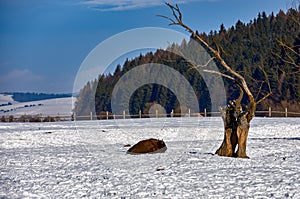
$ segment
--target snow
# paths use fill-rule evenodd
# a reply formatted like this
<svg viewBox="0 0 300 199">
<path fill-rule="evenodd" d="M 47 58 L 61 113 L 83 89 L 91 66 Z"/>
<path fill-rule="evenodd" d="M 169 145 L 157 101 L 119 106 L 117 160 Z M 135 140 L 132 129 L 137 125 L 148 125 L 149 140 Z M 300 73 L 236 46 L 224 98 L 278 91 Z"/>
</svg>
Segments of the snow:
<svg viewBox="0 0 300 199">
<path fill-rule="evenodd" d="M 0 116 L 5 115 L 7 116 L 12 115 L 16 116 L 27 115 L 31 115 L 33 116 L 42 114 L 44 116 L 55 116 L 59 115 L 64 116 L 71 116 L 72 112 L 73 104 L 74 99 L 71 97 L 69 97 L 65 98 L 58 98 L 52 99 L 27 102 L 18 103 L 20 102 L 14 102 L 13 105 L 4 106 L 0 107 Z"/>
<path fill-rule="evenodd" d="M 250 159 L 241 159 L 220 157 L 213 154 L 222 142 L 223 134 L 223 125 L 220 118 L 151 118 L 149 119 L 138 119 L 45 123 L 1 123 L 0 130 L 0 173 L 0 197 L 17 198 L 67 198 L 71 197 L 104 198 L 300 198 L 300 159 L 299 155 L 300 143 L 300 118 L 254 118 L 249 132 L 247 153 Z M 168 149 L 165 153 L 156 154 L 130 155 L 126 153 L 125 144 L 134 144 L 142 139 L 153 138 L 164 139 Z M 157 168 L 165 168 L 158 172 Z"/>
<path fill-rule="evenodd" d="M 0 104 L 6 104 L 10 102 L 11 103 L 16 103 L 12 97 L 12 95 L 0 94 Z"/>
</svg>

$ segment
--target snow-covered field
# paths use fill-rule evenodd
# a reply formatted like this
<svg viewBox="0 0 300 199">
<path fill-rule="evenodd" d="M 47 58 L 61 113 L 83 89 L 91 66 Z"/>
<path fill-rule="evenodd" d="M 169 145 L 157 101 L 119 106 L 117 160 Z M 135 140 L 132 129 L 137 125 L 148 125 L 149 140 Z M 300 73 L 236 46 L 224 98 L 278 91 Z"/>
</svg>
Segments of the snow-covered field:
<svg viewBox="0 0 300 199">
<path fill-rule="evenodd" d="M 16 103 L 12 97 L 12 95 L 0 94 L 0 104 L 4 104 L 11 103 L 13 104 Z"/>
<path fill-rule="evenodd" d="M 213 154 L 221 143 L 223 136 L 222 122 L 220 118 L 179 118 L 157 119 L 148 119 L 68 122 L 54 123 L 1 123 L 0 128 L 0 173 L 0 197 L 15 198 L 131 198 L 300 198 L 300 152 L 300 118 L 254 118 L 249 134 L 247 153 L 250 159 L 241 159 L 220 157 Z M 140 140 L 153 137 L 162 139 L 167 143 L 168 150 L 164 153 L 156 154 L 130 155 L 126 153 L 125 144 L 134 144 Z M 165 167 L 164 171 L 155 171 L 159 166 Z"/>
<path fill-rule="evenodd" d="M 28 102 L 24 102 L 9 101 L 9 96 L 5 96 L 1 94 L 0 95 L 0 102 L 6 103 L 11 102 L 12 104 L 13 105 L 1 106 L 0 109 L 0 116 L 7 116 L 12 115 L 16 116 L 27 115 L 31 115 L 33 116 L 41 114 L 44 116 L 55 116 L 59 115 L 66 116 L 71 116 L 72 112 L 74 98 L 70 97 L 64 98 L 59 98 L 43 100 Z"/>
</svg>

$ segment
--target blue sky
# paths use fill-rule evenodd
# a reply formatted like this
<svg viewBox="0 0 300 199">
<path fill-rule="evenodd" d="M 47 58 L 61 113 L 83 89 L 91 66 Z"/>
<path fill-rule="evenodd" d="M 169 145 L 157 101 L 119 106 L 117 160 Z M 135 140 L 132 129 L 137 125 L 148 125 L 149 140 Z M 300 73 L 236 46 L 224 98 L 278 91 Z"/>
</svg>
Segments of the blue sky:
<svg viewBox="0 0 300 199">
<path fill-rule="evenodd" d="M 10 91 L 31 92 L 64 93 L 72 92 L 75 76 L 81 64 L 90 51 L 101 42 L 114 35 L 127 30 L 144 27 L 157 27 L 170 28 L 183 32 L 184 30 L 174 27 L 168 27 L 168 21 L 156 16 L 158 14 L 170 15 L 168 8 L 159 0 L 40 0 L 0 0 L 0 82 L 0 92 Z M 265 11 L 268 15 L 272 12 L 277 13 L 280 9 L 285 10 L 291 6 L 291 1 L 285 0 L 185 0 L 176 1 L 171 0 L 170 3 L 179 3 L 186 23 L 200 32 L 208 32 L 212 30 L 219 30 L 220 24 L 224 23 L 225 27 L 228 28 L 235 24 L 238 19 L 246 23 L 255 17 L 260 12 Z"/>
</svg>

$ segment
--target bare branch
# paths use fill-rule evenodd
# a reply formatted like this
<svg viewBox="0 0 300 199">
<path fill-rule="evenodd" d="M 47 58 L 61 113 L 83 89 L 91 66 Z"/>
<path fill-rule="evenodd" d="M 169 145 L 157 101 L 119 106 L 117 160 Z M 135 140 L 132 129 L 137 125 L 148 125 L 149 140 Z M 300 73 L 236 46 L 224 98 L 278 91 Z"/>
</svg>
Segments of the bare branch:
<svg viewBox="0 0 300 199">
<path fill-rule="evenodd" d="M 262 81 L 260 85 L 257 93 L 256 96 L 255 100 L 257 101 L 262 91 L 262 89 L 265 83 L 265 81 Z"/>
<path fill-rule="evenodd" d="M 221 50 L 221 52 L 223 52 L 225 56 L 228 56 L 228 53 L 224 50 L 222 46 L 220 46 Z"/>
<path fill-rule="evenodd" d="M 164 18 L 172 22 L 168 25 L 180 25 L 174 21 L 174 20 L 169 17 L 162 15 L 156 15 L 156 16 Z"/>
<path fill-rule="evenodd" d="M 212 40 L 217 49 L 218 54 L 220 54 L 220 50 L 219 46 L 215 40 L 214 38 L 213 40 Z"/>
<path fill-rule="evenodd" d="M 235 80 L 236 80 L 236 78 L 240 81 L 242 86 L 244 90 L 248 96 L 250 103 L 255 104 L 255 100 L 243 76 L 240 75 L 240 74 L 233 70 L 233 68 L 227 64 L 223 58 L 221 57 L 220 52 L 218 49 L 216 50 L 213 48 L 205 41 L 194 31 L 182 21 L 182 14 L 177 4 L 176 7 L 175 7 L 169 3 L 165 3 L 171 10 L 176 22 L 177 23 L 173 25 L 178 25 L 182 27 L 194 36 L 195 39 L 201 44 L 209 50 L 220 63 L 225 69 L 226 71 L 230 73 L 233 77 L 232 77 L 228 79 Z M 223 75 L 225 74 L 221 75 L 228 78 L 229 75 Z M 222 74 L 216 71 L 213 73 L 217 73 Z"/>
<path fill-rule="evenodd" d="M 172 19 L 172 23 L 176 20 L 176 22 L 174 24 L 178 25 L 184 28 L 189 32 L 195 37 L 197 38 L 197 40 L 212 52 L 217 52 L 206 42 L 190 28 L 186 25 L 183 23 L 182 19 L 182 15 L 180 10 L 177 4 L 176 7 L 176 8 L 172 5 L 169 3 L 165 3 L 171 10 L 174 18 L 176 19 Z M 163 17 L 168 19 L 170 17 Z"/>
<path fill-rule="evenodd" d="M 182 15 L 180 10 L 178 6 L 178 4 L 176 4 L 176 11 L 177 11 L 179 16 L 179 20 L 182 21 Z"/>
<path fill-rule="evenodd" d="M 289 60 L 286 60 L 284 59 L 277 54 L 277 56 L 279 56 L 279 58 L 280 58 L 285 62 L 297 67 L 300 68 L 300 67 L 291 56 L 288 52 L 290 52 L 295 55 L 299 57 L 300 57 L 300 55 L 296 50 L 295 52 L 294 47 L 289 46 L 286 44 L 281 40 L 277 39 L 277 41 L 281 47 L 283 47 L 284 50 L 286 55 L 287 56 Z"/>
<path fill-rule="evenodd" d="M 258 101 L 257 100 L 257 104 L 259 104 L 271 95 L 272 95 L 272 91 L 271 91 L 263 97 Z"/>
<path fill-rule="evenodd" d="M 262 97 L 259 101 L 255 102 L 258 104 L 265 100 L 267 98 L 272 94 L 272 91 L 269 79 L 267 74 L 262 65 L 260 66 L 259 67 L 262 72 L 263 72 L 265 80 L 264 83 L 267 84 L 268 88 L 268 93 Z M 258 94 L 258 96 L 261 92 L 261 89 Z"/>
<path fill-rule="evenodd" d="M 276 53 L 273 52 L 271 53 L 280 59 L 284 62 L 292 65 L 296 65 L 297 67 L 297 65 L 293 59 L 291 60 L 287 60 L 283 58 L 283 57 Z M 284 50 L 285 52 L 287 51 L 285 50 Z"/>
<path fill-rule="evenodd" d="M 240 93 L 240 95 L 239 98 L 235 101 L 238 102 L 240 103 L 242 100 L 244 93 L 244 91 L 242 85 L 241 86 L 239 82 L 235 82 L 235 85 L 239 87 Z"/>
<path fill-rule="evenodd" d="M 202 65 L 198 65 L 190 67 L 189 70 L 193 69 L 197 69 L 207 67 L 215 58 L 216 57 L 211 57 L 206 63 Z"/>
<path fill-rule="evenodd" d="M 235 105 L 235 109 L 237 113 L 237 115 L 240 115 L 242 111 L 241 101 L 242 101 L 244 94 L 243 87 L 237 82 L 234 83 L 239 87 L 240 93 L 240 94 L 237 100 L 234 100 Z"/>
<path fill-rule="evenodd" d="M 294 67 L 294 69 L 298 69 L 296 71 L 290 72 L 285 71 L 282 69 L 278 67 L 279 70 L 286 73 L 286 74 L 290 75 L 300 73 L 300 66 L 298 62 L 297 64 L 294 58 L 293 58 L 291 54 L 293 54 L 298 57 L 300 57 L 300 55 L 296 50 L 295 52 L 294 47 L 289 46 L 286 44 L 281 40 L 277 39 L 278 44 L 281 46 L 284 51 L 287 58 L 287 59 L 282 56 L 279 54 L 272 51 L 273 56 L 274 55 L 282 61 Z"/>
<path fill-rule="evenodd" d="M 204 72 L 214 74 L 219 75 L 223 77 L 227 78 L 233 81 L 236 81 L 236 79 L 231 76 L 225 74 L 218 71 L 210 70 L 203 69 L 205 70 L 201 70 Z"/>
</svg>

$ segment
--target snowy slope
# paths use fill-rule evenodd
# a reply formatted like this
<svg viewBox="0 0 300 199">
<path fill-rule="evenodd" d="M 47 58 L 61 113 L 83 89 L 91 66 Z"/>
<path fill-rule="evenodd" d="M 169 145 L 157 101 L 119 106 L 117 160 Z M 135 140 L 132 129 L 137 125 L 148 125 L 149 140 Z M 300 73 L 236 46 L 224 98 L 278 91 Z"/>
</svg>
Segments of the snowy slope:
<svg viewBox="0 0 300 199">
<path fill-rule="evenodd" d="M 0 104 L 5 104 L 9 103 L 9 102 L 13 104 L 16 103 L 12 97 L 12 95 L 0 94 Z"/>
<path fill-rule="evenodd" d="M 21 102 L 23 103 L 14 102 L 13 105 L 5 106 L 0 107 L 0 116 L 3 115 L 11 115 L 18 116 L 26 114 L 27 115 L 36 115 L 41 114 L 45 116 L 53 116 L 62 115 L 67 116 L 71 115 L 72 111 L 72 97 L 67 97 L 69 98 L 61 98 L 44 100 L 28 102 Z"/>
<path fill-rule="evenodd" d="M 221 143 L 223 136 L 222 122 L 220 118 L 181 118 L 155 119 L 149 119 L 69 122 L 53 123 L 2 123 L 0 127 L 0 167 L 0 196 L 11 198 L 101 198 L 264 198 L 300 198 L 300 159 L 299 155 L 300 145 L 300 118 L 255 118 L 249 133 L 248 144 L 248 154 L 252 159 L 240 159 L 220 157 L 213 154 Z M 127 155 L 123 144 L 134 144 L 140 140 L 151 137 L 163 139 L 169 148 L 165 153 L 161 154 Z M 156 171 L 157 166 L 162 166 L 166 170 Z"/>
</svg>

